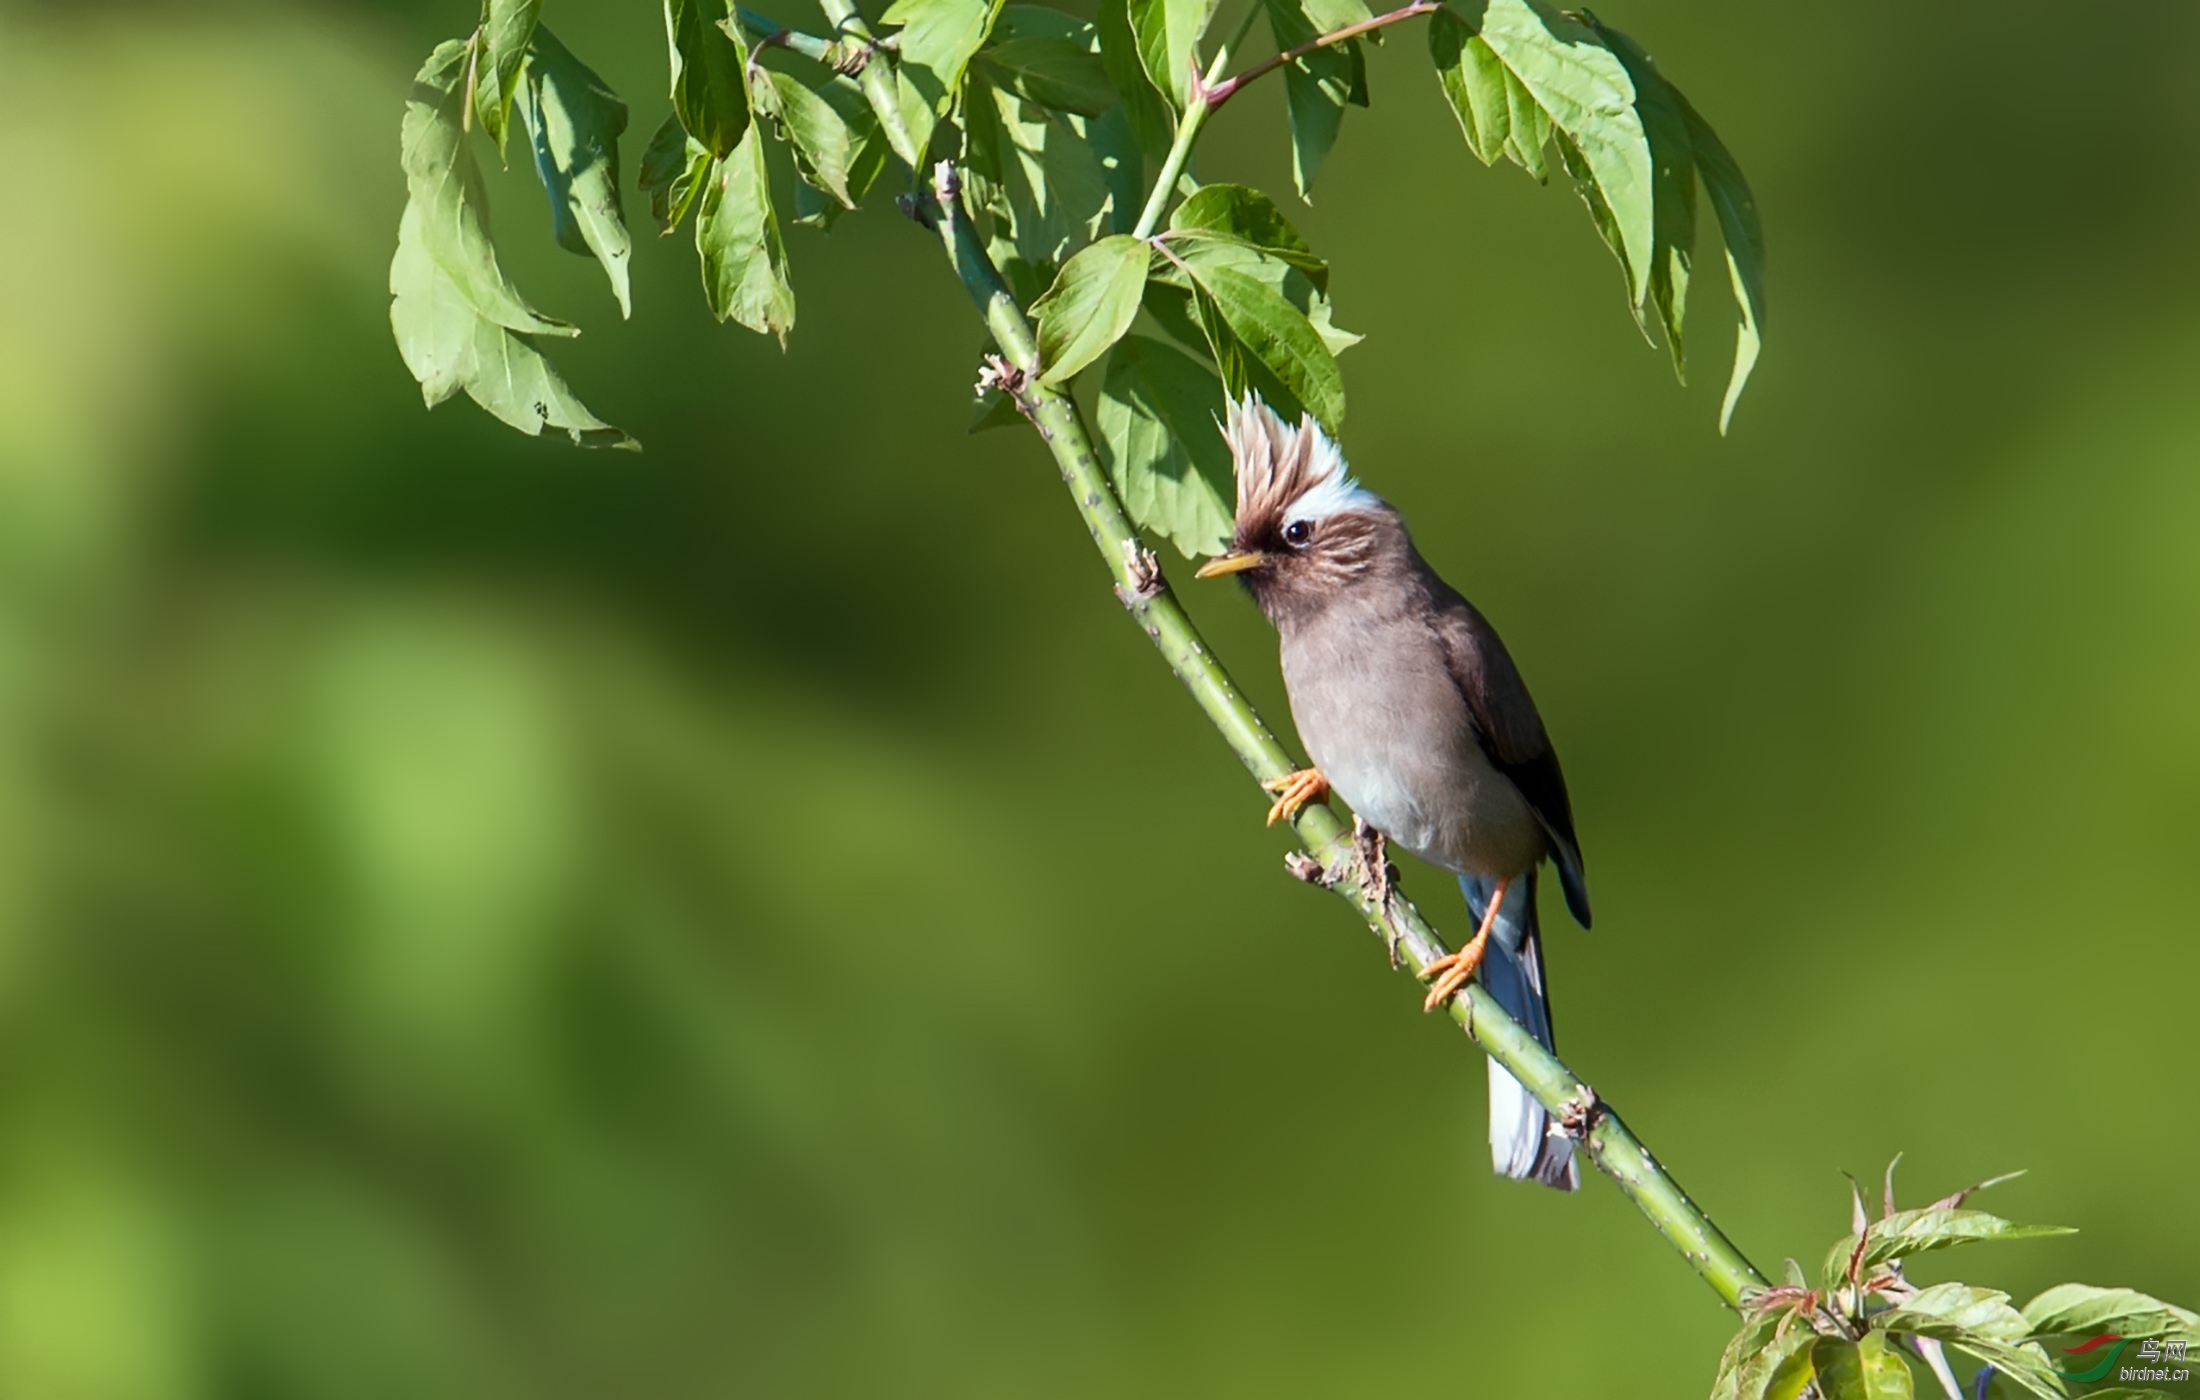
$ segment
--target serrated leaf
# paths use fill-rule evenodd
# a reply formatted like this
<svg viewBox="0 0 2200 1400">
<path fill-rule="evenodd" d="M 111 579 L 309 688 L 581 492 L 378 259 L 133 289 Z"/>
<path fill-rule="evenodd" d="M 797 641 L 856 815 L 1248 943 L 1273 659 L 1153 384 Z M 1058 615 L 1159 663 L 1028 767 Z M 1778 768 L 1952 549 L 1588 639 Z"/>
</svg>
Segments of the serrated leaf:
<svg viewBox="0 0 2200 1400">
<path fill-rule="evenodd" d="M 578 333 L 570 324 L 542 316 L 523 299 L 502 272 L 487 227 L 487 196 L 462 123 L 465 106 L 463 84 L 469 44 L 455 39 L 438 46 L 415 78 L 401 126 L 401 155 L 410 204 L 418 209 L 419 237 L 426 252 L 450 283 L 484 318 L 523 333 L 571 336 Z"/>
<path fill-rule="evenodd" d="M 2044 1400 L 2061 1400 L 2068 1392 L 2062 1378 L 2057 1375 L 2043 1350 L 2035 1343 L 2010 1344 L 1977 1337 L 1964 1340 L 1950 1340 L 1948 1345 L 1994 1367 L 1998 1374 Z"/>
<path fill-rule="evenodd" d="M 1127 15 L 1134 35 L 1138 57 L 1154 88 L 1163 96 L 1175 113 L 1182 113 L 1188 105 L 1192 71 L 1198 43 L 1212 19 L 1219 0 L 1128 0 Z"/>
<path fill-rule="evenodd" d="M 719 321 L 731 319 L 753 330 L 776 336 L 782 345 L 795 320 L 794 296 L 788 280 L 786 251 L 771 200 L 761 132 L 753 124 L 732 153 L 714 165 L 707 179 L 697 219 L 697 236 L 707 303 Z"/>
<path fill-rule="evenodd" d="M 1505 155 L 1540 184 L 1547 183 L 1550 173 L 1545 151 L 1555 133 L 1551 119 L 1518 77 L 1507 70 L 1505 74 L 1505 93 L 1508 113 Z M 1584 178 L 1594 179 L 1584 162 Z M 1619 245 L 1612 243 L 1616 253 Z"/>
<path fill-rule="evenodd" d="M 1833 1338 L 1821 1338 L 1813 1345 L 1812 1364 L 1823 1400 L 1914 1400 L 1913 1376 L 1901 1354 L 1890 1348 L 1886 1333 L 1871 1332 L 1855 1343 Z"/>
<path fill-rule="evenodd" d="M 1684 316 L 1696 233 L 1696 161 L 1689 126 L 1677 93 L 1669 86 L 1649 56 L 1631 38 L 1592 19 L 1588 22 L 1623 64 L 1636 90 L 1636 105 L 1650 149 L 1653 178 L 1653 244 L 1649 268 L 1647 306 L 1655 310 L 1678 378 L 1685 384 Z M 1638 305 L 1638 317 L 1649 335 L 1648 316 Z"/>
<path fill-rule="evenodd" d="M 1213 263 L 1193 263 L 1192 274 L 1240 343 L 1333 435 L 1339 433 L 1345 412 L 1345 396 L 1341 375 L 1333 355 L 1305 315 L 1269 285 L 1237 268 Z"/>
<path fill-rule="evenodd" d="M 1173 141 L 1176 120 L 1167 99 L 1155 86 L 1143 67 L 1137 38 L 1130 21 L 1127 0 L 1101 0 L 1096 20 L 1102 66 L 1120 99 L 1121 109 L 1142 152 L 1151 159 L 1162 160 Z"/>
<path fill-rule="evenodd" d="M 661 235 L 671 234 L 686 217 L 701 194 L 712 163 L 709 152 L 690 136 L 675 114 L 661 125 L 643 154 L 637 184 L 649 200 L 652 215 Z"/>
<path fill-rule="evenodd" d="M 1099 164 L 1108 193 L 1108 230 L 1127 234 L 1134 230 L 1144 199 L 1143 153 L 1123 108 L 1119 104 L 1097 119 L 1071 119 L 1072 126 L 1083 120 L 1083 136 Z"/>
<path fill-rule="evenodd" d="M 1766 313 L 1764 236 L 1753 195 L 1738 165 L 1711 127 L 1676 89 L 1675 95 L 1689 130 L 1697 168 L 1720 226 L 1738 315 L 1736 356 L 1721 408 L 1720 432 L 1727 432 L 1733 411 L 1752 373 L 1761 348 Z"/>
<path fill-rule="evenodd" d="M 1872 1316 L 1872 1325 L 1892 1332 L 1905 1332 L 1945 1340 L 1971 1336 L 2012 1343 L 2022 1340 L 2033 1330 L 2023 1314 L 2014 1309 L 2005 1293 L 1958 1283 L 1943 1283 L 1927 1287 L 1899 1305 Z"/>
<path fill-rule="evenodd" d="M 854 208 L 859 198 L 849 188 L 849 175 L 861 145 L 847 115 L 796 76 L 774 70 L 767 73 L 770 94 L 769 109 L 794 152 L 797 168 L 804 180 L 835 197 L 844 207 Z M 859 108 L 868 117 L 868 107 Z"/>
<path fill-rule="evenodd" d="M 1039 36 L 1014 39 L 989 46 L 974 59 L 995 85 L 1046 108 L 1096 118 L 1117 105 L 1118 98 L 1099 57 L 1082 44 L 1065 38 Z"/>
<path fill-rule="evenodd" d="M 2074 1334 L 2089 1336 L 2113 1331 L 2122 1335 L 2200 1341 L 2200 1316 L 2183 1308 L 2127 1288 L 2100 1288 L 2071 1283 L 2048 1289 L 2025 1305 L 2021 1313 L 2033 1332 L 2040 1335 Z"/>
<path fill-rule="evenodd" d="M 1470 151 L 1487 167 L 1505 153 L 1511 130 L 1506 71 L 1492 49 L 1449 8 L 1439 10 L 1431 16 L 1428 37 L 1430 52 L 1443 91 L 1461 127 Z"/>
<path fill-rule="evenodd" d="M 1332 33 L 1372 19 L 1374 14 L 1364 0 L 1299 0 L 1300 7 L 1308 21 L 1318 34 Z"/>
<path fill-rule="evenodd" d="M 1818 1378 L 1809 1331 L 1798 1323 L 1794 1331 L 1802 1334 L 1793 1350 L 1766 1374 L 1761 1400 L 1798 1400 Z"/>
<path fill-rule="evenodd" d="M 1283 66 L 1287 110 L 1291 135 L 1294 183 L 1302 199 L 1308 197 L 1319 169 L 1338 137 L 1346 104 L 1365 93 L 1364 61 L 1357 39 L 1317 49 Z M 1279 52 L 1305 44 L 1323 33 L 1307 15 L 1301 0 L 1265 0 L 1271 28 Z"/>
<path fill-rule="evenodd" d="M 665 0 L 673 109 L 684 127 L 715 159 L 723 160 L 734 150 L 750 127 L 750 108 L 744 74 L 745 52 L 723 24 L 728 12 L 724 0 Z"/>
<path fill-rule="evenodd" d="M 1011 4 L 1004 5 L 992 28 L 990 42 L 995 45 L 1023 39 L 1046 38 L 1069 41 L 1096 58 L 1101 51 L 1096 24 L 1046 4 Z"/>
<path fill-rule="evenodd" d="M 2067 1227 L 2021 1225 L 1982 1211 L 1931 1207 L 1899 1212 L 1870 1226 L 1866 1234 L 1866 1244 L 1859 1267 L 1867 1272 L 1880 1264 L 1926 1252 L 1975 1242 L 2039 1238 L 2076 1233 Z M 1829 1288 L 1845 1280 L 1859 1237 L 1851 1234 L 1828 1251 L 1823 1279 Z"/>
<path fill-rule="evenodd" d="M 1178 205 L 1169 220 L 1169 232 L 1196 240 L 1205 237 L 1223 238 L 1300 269 L 1318 292 L 1327 290 L 1328 266 L 1314 252 L 1280 209 L 1265 194 L 1240 184 L 1206 184 Z"/>
<path fill-rule="evenodd" d="M 1589 26 L 1535 0 L 1487 0 L 1478 21 L 1478 32 L 1532 100 L 1573 143 L 1588 179 L 1595 185 L 1610 216 L 1612 240 L 1628 279 L 1630 305 L 1640 305 L 1645 298 L 1654 242 L 1654 169 L 1642 119 L 1635 109 L 1636 89 L 1624 66 Z M 1513 112 L 1514 147 L 1521 147 L 1519 112 Z"/>
<path fill-rule="evenodd" d="M 598 419 L 575 397 L 531 339 L 486 316 L 438 263 L 425 237 L 423 206 L 409 202 L 400 221 L 398 244 L 390 272 L 392 330 L 402 357 L 421 387 L 427 407 L 435 407 L 462 390 L 486 411 L 532 437 L 551 427 L 566 432 L 577 445 L 638 448 L 626 433 Z"/>
<path fill-rule="evenodd" d="M 982 80 L 972 81 L 965 107 L 965 203 L 987 216 L 989 252 L 1021 296 L 1045 288 L 1056 265 L 1097 235 L 1111 202 L 1108 177 L 1093 146 L 1066 118 L 1001 90 Z"/>
<path fill-rule="evenodd" d="M 618 141 L 628 122 L 627 106 L 545 26 L 536 27 L 524 78 L 521 113 L 534 153 L 537 172 L 549 197 L 556 240 L 569 251 L 594 258 L 603 266 L 624 316 L 630 315 L 629 262 L 632 247 L 620 200 Z"/>
<path fill-rule="evenodd" d="M 1812 1378 L 1811 1351 L 1816 1335 L 1804 1321 L 1790 1318 L 1783 1330 L 1777 1317 L 1763 1320 L 1761 1338 L 1754 1346 L 1744 1345 L 1734 1360 L 1731 1383 L 1733 1400 L 1792 1400 Z M 1745 1330 L 1735 1341 L 1742 1342 L 1751 1335 Z"/>
<path fill-rule="evenodd" d="M 1165 343 L 1134 335 L 1119 341 L 1110 358 L 1097 412 L 1097 422 L 1116 489 L 1135 522 L 1171 541 L 1188 559 L 1218 553 L 1231 537 L 1234 483 L 1230 458 L 1216 425 L 1226 409 L 1222 387 L 1212 372 Z"/>
<path fill-rule="evenodd" d="M 1333 325 L 1333 307 L 1325 295 L 1326 267 L 1322 268 L 1321 285 L 1298 261 L 1279 256 L 1260 245 L 1217 235 L 1171 237 L 1166 243 L 1175 261 L 1165 261 L 1156 277 L 1170 283 L 1185 283 L 1197 268 L 1222 266 L 1242 272 L 1265 284 L 1304 315 L 1333 356 L 1358 343 L 1364 338 Z"/>
<path fill-rule="evenodd" d="M 1142 301 L 1143 308 L 1163 330 L 1181 345 L 1197 352 L 1206 353 L 1210 346 L 1195 317 L 1191 303 L 1192 294 L 1188 287 L 1175 286 L 1156 278 L 1148 281 Z"/>
<path fill-rule="evenodd" d="M 901 107 L 904 120 L 918 148 L 927 145 L 939 117 L 949 113 L 961 91 L 969 63 L 985 42 L 1001 10 L 1003 0 L 895 0 L 881 19 L 883 24 L 901 26 L 898 42 L 898 74 L 920 100 L 914 104 L 905 100 Z"/>
<path fill-rule="evenodd" d="M 520 76 L 542 7 L 542 0 L 482 0 L 474 67 L 474 112 L 484 131 L 502 152 L 506 149 L 510 111 L 520 86 Z"/>
<path fill-rule="evenodd" d="M 1779 1318 L 1748 1312 L 1752 1297 L 1744 1295 L 1745 1321 L 1723 1349 L 1710 1400 L 1738 1400 L 1741 1369 L 1777 1336 Z"/>
<path fill-rule="evenodd" d="M 1150 253 L 1145 242 L 1127 235 L 1110 235 L 1082 249 L 1065 263 L 1050 290 L 1030 308 L 1036 322 L 1043 383 L 1061 384 L 1094 361 L 1127 332 L 1139 309 Z"/>
</svg>

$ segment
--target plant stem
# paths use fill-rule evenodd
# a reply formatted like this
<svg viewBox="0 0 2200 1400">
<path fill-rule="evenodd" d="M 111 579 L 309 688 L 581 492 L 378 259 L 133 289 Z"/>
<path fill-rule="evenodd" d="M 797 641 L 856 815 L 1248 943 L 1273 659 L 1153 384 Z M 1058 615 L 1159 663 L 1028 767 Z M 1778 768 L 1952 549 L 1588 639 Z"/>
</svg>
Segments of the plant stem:
<svg viewBox="0 0 2200 1400">
<path fill-rule="evenodd" d="M 1152 237 L 1189 159 L 1192 149 L 1216 104 L 1209 99 L 1210 85 L 1218 81 L 1233 49 L 1244 37 L 1261 8 L 1256 2 L 1235 35 L 1218 49 L 1205 74 L 1200 76 L 1195 66 L 1192 92 L 1173 141 L 1132 234 L 1141 239 Z"/>
<path fill-rule="evenodd" d="M 736 11 L 740 25 L 757 36 L 760 42 L 776 44 L 813 61 L 826 64 L 832 64 L 831 41 L 790 29 L 745 7 L 737 7 Z"/>
<path fill-rule="evenodd" d="M 1046 443 L 1126 607 L 1254 778 L 1264 783 L 1282 778 L 1297 766 L 1237 688 L 1164 582 L 1117 497 L 1070 394 L 1038 380 L 1039 358 L 1031 323 L 1010 293 L 963 211 L 954 166 L 943 161 L 936 171 L 931 219 L 949 259 L 1015 376 L 1009 390 Z M 1469 1036 L 1560 1120 L 1585 1123 L 1582 1147 L 1730 1307 L 1747 1290 L 1767 1281 L 1694 1203 L 1625 1125 L 1578 1077 L 1505 1012 L 1478 982 L 1470 982 L 1446 1008 Z M 1382 900 L 1353 860 L 1353 834 L 1329 807 L 1315 803 L 1301 810 L 1292 826 L 1330 889 L 1349 903 L 1418 979 L 1446 950 L 1430 925 L 1401 894 Z"/>
<path fill-rule="evenodd" d="M 1282 52 L 1210 88 L 1208 94 L 1209 108 L 1218 107 L 1242 87 L 1262 76 L 1321 48 L 1341 43 L 1370 32 L 1441 9 L 1440 0 L 1416 0 L 1404 7 L 1318 37 Z"/>
<path fill-rule="evenodd" d="M 923 157 L 905 123 L 900 106 L 900 89 L 893 65 L 879 61 L 875 51 L 857 76 L 861 89 L 888 138 L 890 146 L 912 165 L 913 177 L 921 179 L 919 168 Z M 868 48 L 876 44 L 871 31 L 852 0 L 820 0 L 821 9 L 839 38 Z"/>
</svg>

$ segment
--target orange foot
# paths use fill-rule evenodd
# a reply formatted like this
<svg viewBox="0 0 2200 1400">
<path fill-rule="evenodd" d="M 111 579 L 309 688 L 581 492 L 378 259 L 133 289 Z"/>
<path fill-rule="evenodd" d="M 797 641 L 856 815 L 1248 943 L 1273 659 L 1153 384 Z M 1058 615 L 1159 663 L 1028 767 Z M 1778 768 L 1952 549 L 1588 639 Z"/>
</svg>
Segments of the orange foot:
<svg viewBox="0 0 2200 1400">
<path fill-rule="evenodd" d="M 1267 825 L 1272 826 L 1279 821 L 1293 819 L 1306 804 L 1325 798 L 1331 789 L 1327 780 L 1318 769 L 1310 768 L 1296 771 L 1282 778 L 1265 782 L 1262 787 L 1280 794 L 1267 814 Z"/>
<path fill-rule="evenodd" d="M 1500 882 L 1475 936 L 1459 951 L 1433 961 L 1423 971 L 1423 977 L 1436 979 L 1424 1002 L 1424 1012 L 1433 1011 L 1447 1002 L 1475 973 L 1485 953 L 1488 938 L 1512 882 L 1509 877 Z"/>
</svg>

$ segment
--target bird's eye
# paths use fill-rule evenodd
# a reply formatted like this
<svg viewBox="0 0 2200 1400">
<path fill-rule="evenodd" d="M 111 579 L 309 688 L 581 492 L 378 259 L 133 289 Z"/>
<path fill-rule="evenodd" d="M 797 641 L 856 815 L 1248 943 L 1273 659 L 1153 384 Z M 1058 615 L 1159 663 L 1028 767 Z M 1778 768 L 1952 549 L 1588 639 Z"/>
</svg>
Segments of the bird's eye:
<svg viewBox="0 0 2200 1400">
<path fill-rule="evenodd" d="M 1283 532 L 1286 542 L 1295 547 L 1304 546 L 1312 536 L 1313 528 L 1310 522 L 1303 520 L 1297 520 L 1289 523 Z"/>
</svg>

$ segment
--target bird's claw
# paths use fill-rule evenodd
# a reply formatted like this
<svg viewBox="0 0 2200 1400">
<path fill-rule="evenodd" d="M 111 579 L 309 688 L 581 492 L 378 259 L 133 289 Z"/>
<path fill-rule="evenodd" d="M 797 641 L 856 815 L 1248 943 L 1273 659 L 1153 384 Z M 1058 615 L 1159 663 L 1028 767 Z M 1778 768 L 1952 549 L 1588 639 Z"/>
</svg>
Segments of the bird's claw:
<svg viewBox="0 0 2200 1400">
<path fill-rule="evenodd" d="M 1476 972 L 1486 949 L 1486 932 L 1480 933 L 1460 950 L 1433 961 L 1423 969 L 1423 979 L 1434 978 L 1434 982 L 1424 1001 L 1424 1012 L 1432 1012 L 1450 1000 Z"/>
<path fill-rule="evenodd" d="M 1445 1004 L 1474 974 L 1483 958 L 1490 933 L 1504 904 L 1512 882 L 1509 878 L 1500 881 L 1474 937 L 1458 951 L 1432 961 L 1422 971 L 1423 979 L 1436 979 L 1424 1002 L 1424 1012 L 1430 1012 Z"/>
<path fill-rule="evenodd" d="M 1277 822 L 1293 819 L 1308 803 L 1324 799 L 1331 789 L 1327 780 L 1315 767 L 1296 771 L 1284 777 L 1262 783 L 1265 789 L 1280 793 L 1267 814 L 1266 824 L 1273 827 Z"/>
</svg>

